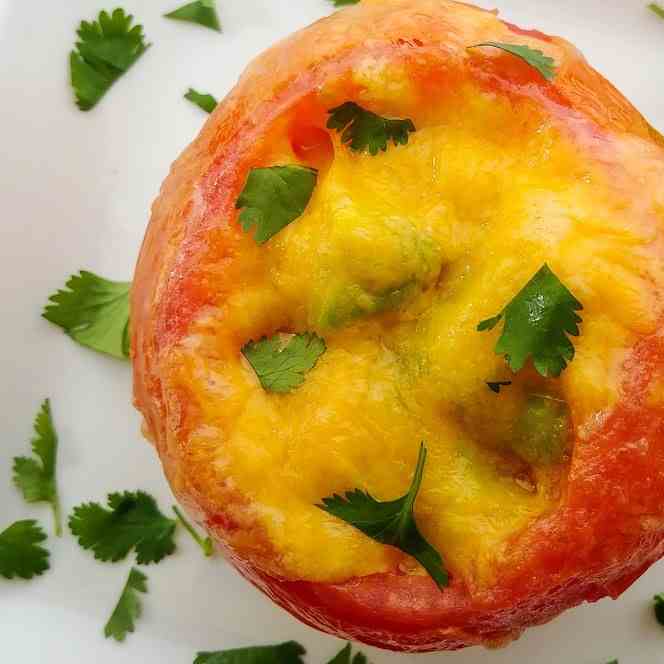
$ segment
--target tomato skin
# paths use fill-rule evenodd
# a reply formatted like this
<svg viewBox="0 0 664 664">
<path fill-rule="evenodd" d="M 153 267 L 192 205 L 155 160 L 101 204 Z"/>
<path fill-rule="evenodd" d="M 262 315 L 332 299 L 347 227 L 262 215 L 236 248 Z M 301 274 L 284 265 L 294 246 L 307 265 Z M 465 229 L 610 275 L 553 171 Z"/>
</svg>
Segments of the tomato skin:
<svg viewBox="0 0 664 664">
<path fill-rule="evenodd" d="M 276 602 L 304 622 L 324 631 L 387 649 L 409 651 L 451 650 L 477 644 L 497 646 L 516 638 L 528 626 L 543 623 L 578 603 L 618 596 L 664 553 L 664 405 L 649 398 L 653 385 L 664 384 L 664 340 L 661 333 L 637 341 L 625 364 L 620 403 L 610 412 L 603 414 L 576 440 L 568 484 L 560 506 L 510 543 L 509 554 L 496 570 L 497 583 L 489 587 L 468 587 L 457 577 L 441 592 L 428 577 L 394 573 L 373 575 L 333 585 L 281 579 L 266 572 L 264 563 L 276 554 L 267 547 L 256 550 L 251 561 L 232 550 L 226 541 L 244 525 L 214 508 L 202 479 L 189 471 L 185 439 L 195 405 L 173 387 L 164 362 L 199 313 L 229 295 L 235 286 L 232 272 L 222 270 L 242 248 L 234 204 L 249 168 L 262 162 L 272 126 L 287 112 L 303 124 L 286 126 L 290 138 L 302 151 L 325 155 L 328 146 L 321 140 L 326 110 L 312 100 L 328 78 L 342 78 L 365 54 L 404 61 L 413 80 L 425 90 L 453 88 L 467 76 L 496 94 L 535 100 L 574 131 L 625 132 L 663 146 L 664 141 L 629 103 L 565 41 L 503 23 L 483 10 L 442 0 L 383 0 L 358 4 L 310 27 L 258 57 L 227 99 L 221 103 L 195 141 L 176 162 L 155 204 L 138 263 L 132 294 L 132 346 L 135 403 L 144 416 L 146 435 L 155 443 L 173 490 L 195 519 L 206 524 L 239 571 Z M 505 54 L 487 58 L 476 52 L 460 69 L 450 65 L 469 44 L 492 40 L 512 42 L 518 38 L 554 56 L 560 73 L 549 83 L 521 61 Z M 200 276 L 205 265 L 214 265 L 218 280 Z M 371 25 L 372 46 L 365 45 L 366 25 Z M 350 83 L 339 95 L 356 93 Z"/>
</svg>

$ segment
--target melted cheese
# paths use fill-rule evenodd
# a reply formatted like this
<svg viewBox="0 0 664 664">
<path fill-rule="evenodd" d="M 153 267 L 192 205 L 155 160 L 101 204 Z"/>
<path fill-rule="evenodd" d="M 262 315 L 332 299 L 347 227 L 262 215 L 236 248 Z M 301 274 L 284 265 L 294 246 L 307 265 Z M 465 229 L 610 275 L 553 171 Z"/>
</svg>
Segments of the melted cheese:
<svg viewBox="0 0 664 664">
<path fill-rule="evenodd" d="M 575 428 L 618 399 L 620 361 L 635 335 L 654 329 L 655 319 L 649 277 L 656 269 L 649 247 L 653 230 L 634 224 L 631 203 L 599 168 L 534 107 L 513 108 L 508 102 L 469 90 L 464 101 L 420 122 L 408 144 L 374 156 L 353 153 L 336 141 L 332 162 L 323 171 L 307 212 L 261 248 L 248 238 L 243 256 L 252 274 L 213 318 L 201 323 L 181 353 L 186 358 L 179 380 L 201 409 L 200 424 L 190 435 L 189 448 L 213 450 L 212 477 L 244 498 L 236 504 L 220 505 L 266 541 L 272 570 L 292 579 L 337 581 L 403 566 L 421 574 L 415 563 L 315 507 L 322 497 L 360 487 L 383 501 L 403 495 L 410 482 L 420 441 L 425 440 L 430 452 L 415 513 L 423 534 L 440 551 L 452 571 L 475 583 L 491 583 L 493 565 L 515 534 L 558 504 L 569 461 L 564 454 L 553 463 L 530 464 L 513 445 L 530 394 L 544 392 L 566 402 Z M 546 261 L 584 305 L 582 335 L 574 341 L 576 357 L 560 380 L 544 380 L 528 368 L 514 377 L 493 350 L 499 330 L 478 334 L 476 323 L 500 311 Z M 265 392 L 237 350 L 219 352 L 229 329 L 243 342 L 276 331 L 317 330 L 329 347 L 301 388 L 283 396 Z M 515 383 L 496 396 L 484 381 L 510 379 Z"/>
</svg>

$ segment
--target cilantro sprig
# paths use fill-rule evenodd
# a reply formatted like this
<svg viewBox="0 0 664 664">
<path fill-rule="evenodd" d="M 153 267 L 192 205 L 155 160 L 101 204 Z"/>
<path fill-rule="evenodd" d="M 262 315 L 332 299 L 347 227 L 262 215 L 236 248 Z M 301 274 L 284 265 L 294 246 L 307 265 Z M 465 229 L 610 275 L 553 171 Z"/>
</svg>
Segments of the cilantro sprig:
<svg viewBox="0 0 664 664">
<path fill-rule="evenodd" d="M 256 230 L 254 238 L 258 244 L 263 244 L 286 226 L 302 215 L 310 200 L 317 181 L 317 170 L 297 165 L 287 165 L 251 169 L 242 192 L 236 202 L 236 209 L 242 209 L 239 218 L 243 231 L 248 232 L 255 226 Z"/>
<path fill-rule="evenodd" d="M 32 451 L 35 457 L 15 457 L 13 467 L 13 481 L 19 489 L 28 503 L 43 502 L 49 503 L 53 511 L 56 535 L 60 536 L 62 532 L 61 514 L 56 479 L 56 469 L 58 438 L 53 422 L 49 398 L 42 403 L 33 425 L 35 435 L 31 442 Z"/>
<path fill-rule="evenodd" d="M 14 523 L 0 533 L 0 576 L 10 579 L 17 577 L 29 579 L 42 574 L 49 568 L 49 552 L 39 544 L 46 539 L 46 535 L 35 520 L 22 520 Z"/>
<path fill-rule="evenodd" d="M 528 47 L 527 45 L 519 45 L 500 42 L 489 41 L 476 44 L 468 47 L 469 49 L 481 47 L 490 47 L 502 50 L 521 59 L 536 70 L 547 80 L 554 80 L 556 73 L 556 65 L 554 59 L 545 55 L 542 51 Z"/>
<path fill-rule="evenodd" d="M 184 5 L 164 15 L 166 18 L 198 24 L 221 33 L 221 25 L 217 13 L 215 0 L 195 0 L 195 1 Z"/>
<path fill-rule="evenodd" d="M 377 501 L 368 492 L 358 489 L 346 493 L 343 497 L 337 494 L 323 499 L 319 507 L 328 513 L 345 521 L 376 541 L 393 546 L 414 557 L 426 570 L 439 587 L 448 586 L 449 578 L 440 553 L 427 542 L 417 527 L 413 511 L 415 501 L 421 485 L 427 453 L 424 443 L 421 443 L 416 467 L 410 488 L 404 496 L 395 500 L 383 502 Z"/>
<path fill-rule="evenodd" d="M 241 648 L 210 652 L 198 652 L 193 664 L 304 664 L 302 657 L 306 652 L 303 646 L 292 640 L 281 644 Z"/>
<path fill-rule="evenodd" d="M 78 275 L 72 275 L 63 289 L 50 296 L 49 301 L 42 314 L 45 319 L 59 326 L 73 339 L 80 344 L 102 353 L 121 359 L 126 359 L 129 355 L 129 295 L 131 286 L 131 282 L 116 282 L 105 279 L 91 272 L 82 270 Z"/>
<path fill-rule="evenodd" d="M 651 3 L 647 6 L 651 11 L 661 18 L 664 18 L 664 8 L 658 4 L 656 3 Z"/>
<path fill-rule="evenodd" d="M 85 112 L 94 107 L 113 84 L 119 78 L 140 58 L 150 45 L 146 43 L 141 25 L 132 26 L 133 16 L 125 14 L 124 9 L 117 9 L 111 14 L 105 11 L 100 12 L 97 21 L 90 22 L 82 21 L 77 31 L 79 40 L 76 44 L 76 49 L 70 53 L 70 72 L 71 84 L 74 90 L 78 107 Z"/>
<path fill-rule="evenodd" d="M 655 595 L 654 600 L 654 613 L 656 618 L 660 625 L 664 626 L 664 593 Z"/>
<path fill-rule="evenodd" d="M 180 510 L 175 504 L 173 510 L 178 520 L 188 533 L 201 549 L 206 557 L 212 556 L 214 551 L 214 546 L 211 538 L 207 537 L 203 538 L 193 527 Z"/>
<path fill-rule="evenodd" d="M 201 93 L 192 88 L 190 88 L 184 96 L 186 99 L 203 110 L 208 113 L 212 113 L 215 109 L 218 103 L 216 99 L 211 94 Z"/>
<path fill-rule="evenodd" d="M 352 653 L 352 647 L 351 643 L 347 643 L 327 664 L 367 664 L 367 657 L 360 651 L 356 652 L 354 656 L 351 657 Z"/>
<path fill-rule="evenodd" d="M 104 628 L 104 634 L 106 638 L 111 637 L 119 642 L 123 642 L 128 634 L 135 632 L 135 622 L 142 614 L 142 606 L 139 593 L 147 593 L 147 576 L 135 568 L 132 568 L 115 607 Z"/>
<path fill-rule="evenodd" d="M 385 118 L 363 108 L 354 102 L 350 101 L 328 111 L 330 115 L 327 123 L 327 127 L 338 131 L 341 135 L 341 142 L 348 145 L 354 152 L 369 152 L 373 157 L 380 151 L 386 151 L 390 140 L 395 145 L 407 145 L 409 138 L 409 133 L 417 130 L 411 119 L 393 119 Z"/>
<path fill-rule="evenodd" d="M 123 559 L 135 548 L 137 564 L 145 564 L 156 563 L 175 551 L 174 534 L 177 522 L 166 517 L 160 511 L 153 497 L 142 491 L 135 492 L 113 493 L 108 495 L 108 505 L 110 509 L 106 509 L 98 503 L 90 502 L 76 507 L 69 520 L 69 527 L 83 548 L 92 550 L 96 559 L 106 562 L 115 562 Z"/>
<path fill-rule="evenodd" d="M 251 341 L 242 348 L 242 353 L 251 365 L 265 390 L 280 393 L 286 393 L 302 385 L 305 379 L 305 374 L 312 369 L 326 349 L 325 341 L 313 333 L 295 334 L 285 345 L 282 338 L 279 334 L 256 342 Z"/>
<path fill-rule="evenodd" d="M 583 309 L 582 305 L 562 283 L 546 263 L 504 309 L 497 315 L 481 322 L 477 327 L 478 331 L 490 331 L 504 318 L 504 329 L 495 347 L 496 354 L 504 354 L 508 365 L 514 373 L 522 369 L 528 358 L 532 357 L 535 368 L 543 377 L 558 377 L 575 355 L 575 350 L 567 335 L 579 336 L 578 324 L 583 321 L 575 312 Z"/>
</svg>

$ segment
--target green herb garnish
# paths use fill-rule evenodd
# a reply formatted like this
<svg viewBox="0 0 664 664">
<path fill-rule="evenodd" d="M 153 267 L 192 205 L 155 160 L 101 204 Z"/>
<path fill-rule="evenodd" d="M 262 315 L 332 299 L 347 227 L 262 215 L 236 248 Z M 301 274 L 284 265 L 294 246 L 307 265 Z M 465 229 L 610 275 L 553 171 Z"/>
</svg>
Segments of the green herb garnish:
<svg viewBox="0 0 664 664">
<path fill-rule="evenodd" d="M 13 468 L 13 481 L 22 493 L 25 500 L 30 503 L 41 502 L 46 502 L 51 505 L 54 517 L 56 535 L 60 536 L 62 532 L 61 516 L 56 477 L 56 469 L 58 438 L 53 424 L 50 403 L 47 398 L 42 404 L 33 424 L 35 435 L 31 442 L 32 451 L 35 457 L 15 457 Z"/>
<path fill-rule="evenodd" d="M 166 18 L 198 24 L 221 33 L 221 25 L 217 13 L 215 0 L 196 0 L 164 15 Z"/>
<path fill-rule="evenodd" d="M 212 113 L 216 107 L 218 102 L 211 94 L 201 93 L 191 88 L 190 87 L 184 97 L 203 110 L 208 113 Z"/>
<path fill-rule="evenodd" d="M 410 488 L 406 495 L 393 501 L 381 502 L 374 499 L 368 492 L 358 489 L 346 493 L 343 497 L 337 494 L 323 499 L 322 503 L 319 507 L 330 514 L 339 518 L 353 526 L 376 541 L 393 546 L 414 557 L 426 570 L 439 587 L 447 586 L 450 581 L 441 556 L 424 538 L 417 527 L 413 511 L 413 507 L 421 485 L 427 452 L 423 442 L 420 449 L 416 467 Z"/>
<path fill-rule="evenodd" d="M 154 498 L 142 491 L 136 492 L 113 493 L 108 496 L 109 511 L 97 503 L 86 503 L 75 508 L 69 520 L 69 527 L 83 548 L 92 550 L 96 559 L 107 562 L 114 562 L 124 559 L 133 548 L 136 552 L 136 561 L 140 564 L 156 563 L 175 551 L 175 543 L 173 537 L 177 522 L 164 516 L 159 510 Z"/>
<path fill-rule="evenodd" d="M 117 358 L 126 359 L 129 355 L 129 297 L 131 282 L 118 282 L 110 281 L 88 271 L 81 271 L 79 275 L 74 275 L 66 282 L 65 288 L 50 296 L 49 301 L 42 314 L 45 319 L 61 327 L 73 339 L 82 345 Z"/>
<path fill-rule="evenodd" d="M 540 73 L 546 80 L 554 80 L 556 73 L 556 67 L 554 59 L 546 55 L 539 50 L 533 49 L 525 45 L 520 45 L 489 41 L 470 46 L 467 48 L 490 47 L 499 49 L 509 53 L 521 59 Z"/>
<path fill-rule="evenodd" d="M 302 658 L 306 651 L 299 643 L 292 641 L 275 645 L 251 647 L 211 652 L 201 652 L 197 654 L 193 664 L 304 664 Z"/>
<path fill-rule="evenodd" d="M 655 616 L 660 625 L 664 626 L 664 593 L 655 595 L 654 600 L 654 610 Z"/>
<path fill-rule="evenodd" d="M 77 33 L 80 40 L 76 44 L 76 50 L 70 53 L 70 72 L 71 84 L 74 90 L 78 107 L 85 111 L 93 108 L 118 78 L 124 74 L 140 57 L 150 45 L 145 42 L 141 24 L 132 27 L 133 17 L 125 14 L 124 9 L 117 9 L 110 15 L 105 11 L 100 12 L 97 21 L 90 22 L 82 21 Z"/>
<path fill-rule="evenodd" d="M 373 157 L 380 151 L 386 151 L 390 140 L 396 145 L 407 145 L 409 138 L 409 133 L 417 130 L 411 119 L 392 119 L 384 118 L 359 106 L 353 102 L 347 102 L 329 111 L 330 117 L 327 124 L 328 129 L 334 129 L 341 133 L 341 142 L 348 145 L 354 152 L 369 152 Z"/>
<path fill-rule="evenodd" d="M 104 634 L 106 638 L 112 637 L 119 642 L 124 641 L 128 633 L 133 633 L 135 629 L 135 621 L 141 616 L 142 608 L 139 593 L 147 593 L 147 576 L 136 569 L 132 568 L 116 606 L 104 628 Z"/>
<path fill-rule="evenodd" d="M 242 353 L 251 365 L 265 390 L 280 393 L 286 393 L 302 385 L 304 381 L 305 374 L 313 368 L 326 349 L 325 341 L 313 333 L 296 334 L 285 344 L 281 335 L 276 335 L 270 338 L 264 338 L 258 342 L 251 341 L 242 348 Z"/>
<path fill-rule="evenodd" d="M 0 575 L 6 578 L 11 579 L 17 576 L 24 579 L 30 579 L 37 575 L 40 575 L 49 568 L 49 552 L 38 544 L 46 539 L 46 535 L 35 520 L 22 520 L 14 523 L 0 533 Z"/>
<path fill-rule="evenodd" d="M 574 347 L 566 335 L 579 336 L 578 324 L 583 320 L 574 312 L 583 309 L 581 304 L 545 264 L 505 308 L 501 313 L 480 323 L 476 330 L 485 331 L 493 329 L 504 316 L 505 322 L 504 329 L 495 347 L 496 354 L 504 354 L 508 365 L 514 373 L 522 369 L 528 358 L 532 356 L 535 368 L 543 377 L 558 377 L 575 355 Z"/>
<path fill-rule="evenodd" d="M 178 507 L 174 505 L 173 510 L 181 524 L 191 536 L 201 549 L 206 557 L 211 557 L 214 551 L 213 543 L 210 537 L 203 538 L 199 534 L 188 521 Z"/>
<path fill-rule="evenodd" d="M 259 245 L 264 243 L 301 215 L 307 207 L 317 181 L 317 171 L 311 168 L 294 165 L 295 166 L 276 166 L 265 168 L 254 168 L 250 172 L 242 192 L 236 202 L 236 209 L 242 209 L 239 218 L 243 231 L 248 232 L 256 226 L 255 240 Z"/>
<path fill-rule="evenodd" d="M 662 18 L 664 18 L 664 8 L 659 5 L 656 3 L 649 3 L 648 8 L 658 16 Z"/>
<path fill-rule="evenodd" d="M 367 657 L 361 652 L 356 652 L 354 656 L 351 659 L 352 649 L 351 643 L 347 643 L 327 664 L 367 664 Z"/>
</svg>

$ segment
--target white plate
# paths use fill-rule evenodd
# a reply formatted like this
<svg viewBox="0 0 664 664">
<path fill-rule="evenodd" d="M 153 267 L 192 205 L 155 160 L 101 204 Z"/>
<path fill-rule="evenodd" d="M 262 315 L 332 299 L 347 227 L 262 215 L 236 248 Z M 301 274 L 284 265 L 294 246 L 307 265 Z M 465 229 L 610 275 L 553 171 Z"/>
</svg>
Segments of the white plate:
<svg viewBox="0 0 664 664">
<path fill-rule="evenodd" d="M 84 500 L 103 500 L 108 491 L 141 488 L 152 492 L 166 508 L 173 501 L 154 453 L 139 435 L 139 418 L 130 405 L 130 366 L 80 348 L 38 316 L 46 299 L 72 272 L 85 267 L 112 278 L 130 279 L 152 201 L 171 162 L 202 126 L 204 114 L 181 97 L 189 86 L 224 96 L 251 57 L 279 38 L 331 11 L 326 0 L 219 0 L 224 34 L 160 18 L 162 13 L 183 3 L 179 0 L 122 0 L 120 4 L 138 18 L 153 46 L 90 114 L 76 110 L 67 80 L 67 58 L 78 22 L 115 5 L 98 0 L 36 1 L 0 0 L 0 301 L 1 305 L 0 362 L 2 418 L 0 433 L 0 528 L 19 518 L 36 517 L 51 530 L 49 510 L 25 504 L 10 483 L 11 457 L 27 452 L 33 418 L 42 399 L 50 395 L 61 442 L 58 474 L 65 513 Z M 136 632 L 122 646 L 102 637 L 102 628 L 124 582 L 130 563 L 99 564 L 66 533 L 62 540 L 49 539 L 53 569 L 32 583 L 0 581 L 0 661 L 10 663 L 189 664 L 197 651 L 295 639 L 307 646 L 310 664 L 325 662 L 342 644 L 303 626 L 254 590 L 220 559 L 205 560 L 185 533 L 179 534 L 177 554 L 147 569 L 150 591 Z M 566 36 L 638 106 L 654 125 L 664 130 L 664 23 L 646 10 L 642 0 L 502 0 L 502 13 L 508 20 Z M 508 649 L 492 652 L 475 648 L 458 653 L 421 656 L 422 661 L 438 658 L 457 664 L 602 664 L 617 656 L 622 663 L 654 664 L 664 662 L 664 630 L 653 621 L 650 601 L 653 593 L 664 591 L 664 567 L 661 563 L 645 575 L 616 602 L 604 601 L 572 610 L 548 625 L 531 630 Z M 413 658 L 366 648 L 375 664 Z"/>
</svg>

